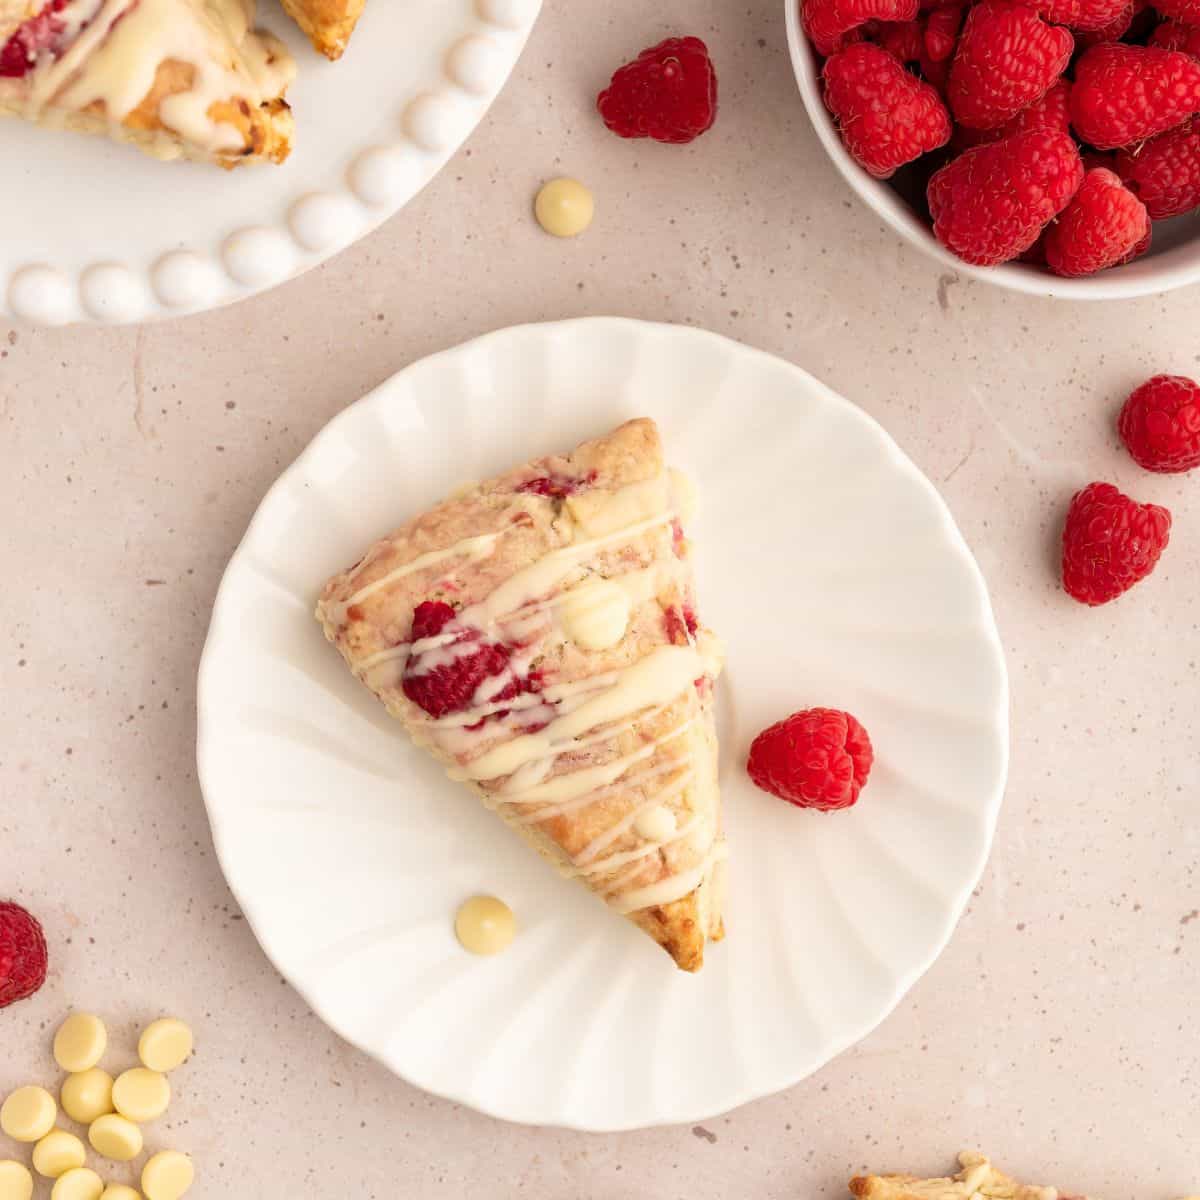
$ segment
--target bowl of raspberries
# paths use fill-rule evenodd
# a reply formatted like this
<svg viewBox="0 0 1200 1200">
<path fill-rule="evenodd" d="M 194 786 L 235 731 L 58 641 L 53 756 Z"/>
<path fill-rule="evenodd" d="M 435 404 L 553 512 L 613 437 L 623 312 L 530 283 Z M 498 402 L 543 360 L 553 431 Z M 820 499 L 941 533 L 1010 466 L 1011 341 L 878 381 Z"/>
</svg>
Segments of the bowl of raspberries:
<svg viewBox="0 0 1200 1200">
<path fill-rule="evenodd" d="M 1200 280 L 1200 8 L 1196 0 L 1002 0 L 786 0 L 789 44 L 797 81 L 814 127 L 837 167 L 862 199 L 901 234 L 953 269 L 1026 293 L 1084 299 L 1113 299 L 1161 292 Z"/>
</svg>

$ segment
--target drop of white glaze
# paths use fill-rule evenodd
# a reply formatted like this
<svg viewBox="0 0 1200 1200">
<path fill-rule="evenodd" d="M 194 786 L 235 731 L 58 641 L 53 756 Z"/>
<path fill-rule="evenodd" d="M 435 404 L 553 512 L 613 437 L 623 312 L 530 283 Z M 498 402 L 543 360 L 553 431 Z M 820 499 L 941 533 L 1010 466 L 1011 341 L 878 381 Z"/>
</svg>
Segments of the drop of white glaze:
<svg viewBox="0 0 1200 1200">
<path fill-rule="evenodd" d="M 361 153 L 350 168 L 349 177 L 351 188 L 362 202 L 373 207 L 389 207 L 399 204 L 417 185 L 416 162 L 397 147 L 375 147 Z"/>
<path fill-rule="evenodd" d="M 225 242 L 222 253 L 226 268 L 233 278 L 244 285 L 256 287 L 280 281 L 291 272 L 295 264 L 295 246 L 280 230 L 266 227 L 254 227 L 234 233 Z"/>
<path fill-rule="evenodd" d="M 71 285 L 60 272 L 47 266 L 29 266 L 15 273 L 10 282 L 8 293 L 8 305 L 17 317 L 43 324 L 56 325 L 67 324 L 75 314 Z"/>
<path fill-rule="evenodd" d="M 447 58 L 447 71 L 451 79 L 467 92 L 478 95 L 485 94 L 500 81 L 505 67 L 505 58 L 496 42 L 486 36 L 470 35 L 461 39 L 451 50 Z"/>
<path fill-rule="evenodd" d="M 358 214 L 353 204 L 345 196 L 323 193 L 315 193 L 303 197 L 294 204 L 289 214 L 289 226 L 296 240 L 304 247 L 315 252 L 324 251 L 349 242 L 359 224 Z"/>
<path fill-rule="evenodd" d="M 175 251 L 160 258 L 151 270 L 151 283 L 155 293 L 161 302 L 170 308 L 189 309 L 207 307 L 220 292 L 220 274 L 216 266 L 210 259 L 191 251 Z"/>
<path fill-rule="evenodd" d="M 478 11 L 483 19 L 506 29 L 516 29 L 532 25 L 540 7 L 540 0 L 478 0 Z"/>
<path fill-rule="evenodd" d="M 142 284 L 129 269 L 119 264 L 108 263 L 94 265 L 84 271 L 80 280 L 80 296 L 83 309 L 94 319 L 108 323 L 125 323 L 137 320 L 145 312 L 146 298 Z"/>
<path fill-rule="evenodd" d="M 446 150 L 455 143 L 458 132 L 462 125 L 460 109 L 449 96 L 438 93 L 425 93 L 414 99 L 405 110 L 403 123 L 405 132 L 412 141 L 426 151 L 435 152 Z"/>
</svg>

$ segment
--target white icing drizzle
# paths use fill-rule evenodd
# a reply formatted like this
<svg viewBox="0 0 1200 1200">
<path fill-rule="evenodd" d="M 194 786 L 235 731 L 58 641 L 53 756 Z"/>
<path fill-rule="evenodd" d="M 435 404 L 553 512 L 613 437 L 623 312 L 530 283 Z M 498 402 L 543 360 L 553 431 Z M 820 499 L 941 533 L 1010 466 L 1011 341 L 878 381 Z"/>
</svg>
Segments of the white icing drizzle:
<svg viewBox="0 0 1200 1200">
<path fill-rule="evenodd" d="M 339 615 L 344 620 L 346 610 L 388 587 L 401 578 L 452 559 L 466 558 L 470 561 L 480 561 L 493 553 L 496 541 L 504 531 L 481 535 L 465 539 L 448 548 L 428 552 L 389 572 L 375 581 L 360 588 L 338 606 L 332 606 L 331 615 Z"/>
<path fill-rule="evenodd" d="M 281 43 L 268 34 L 248 30 L 253 6 L 240 0 L 77 0 L 57 14 L 65 26 L 61 55 L 42 54 L 31 71 L 15 83 L 20 86 L 22 114 L 34 120 L 82 112 L 99 103 L 111 126 L 117 127 L 152 93 L 160 66 L 174 61 L 191 70 L 186 87 L 160 98 L 157 115 L 162 124 L 190 144 L 214 155 L 238 153 L 244 149 L 244 135 L 235 127 L 213 119 L 212 105 L 243 98 L 254 107 L 281 96 L 295 74 L 295 65 Z"/>
<path fill-rule="evenodd" d="M 668 876 L 650 885 L 614 896 L 608 901 L 616 911 L 625 914 L 652 907 L 664 905 L 681 899 L 701 885 L 715 865 L 727 858 L 728 852 L 725 841 L 715 842 L 699 864 L 689 870 L 672 876 Z"/>
<path fill-rule="evenodd" d="M 496 699 L 514 678 L 523 678 L 533 659 L 569 636 L 582 650 L 606 648 L 624 637 L 632 612 L 681 578 L 685 567 L 673 555 L 616 576 L 601 576 L 588 560 L 604 549 L 629 542 L 674 520 L 680 487 L 664 473 L 611 493 L 591 489 L 567 498 L 554 524 L 572 538 L 500 583 L 488 595 L 463 609 L 442 634 L 374 653 L 357 664 L 360 675 L 394 663 L 407 672 L 427 673 L 479 648 L 479 636 L 521 646 L 505 671 L 487 678 L 478 686 L 470 708 L 426 723 L 432 737 L 461 764 L 448 771 L 453 778 L 472 783 L 487 805 L 504 809 L 514 824 L 534 826 L 616 794 L 631 795 L 644 788 L 641 798 L 565 864 L 569 872 L 591 878 L 617 872 L 600 890 L 621 913 L 668 902 L 689 894 L 706 879 L 725 850 L 716 844 L 714 780 L 710 734 L 689 705 L 690 716 L 635 749 L 606 761 L 555 773 L 560 758 L 608 742 L 663 713 L 691 690 L 695 679 L 717 673 L 717 649 L 702 642 L 661 645 L 627 667 L 507 699 Z M 493 552 L 498 534 L 489 534 L 420 556 L 359 589 L 340 606 L 326 606 L 332 618 L 414 572 L 454 560 L 478 561 Z M 647 886 L 621 892 L 645 876 L 648 861 L 671 844 L 693 845 L 700 862 Z M 689 754 L 662 754 L 662 747 L 685 738 Z M 464 630 L 479 632 L 461 641 Z"/>
</svg>

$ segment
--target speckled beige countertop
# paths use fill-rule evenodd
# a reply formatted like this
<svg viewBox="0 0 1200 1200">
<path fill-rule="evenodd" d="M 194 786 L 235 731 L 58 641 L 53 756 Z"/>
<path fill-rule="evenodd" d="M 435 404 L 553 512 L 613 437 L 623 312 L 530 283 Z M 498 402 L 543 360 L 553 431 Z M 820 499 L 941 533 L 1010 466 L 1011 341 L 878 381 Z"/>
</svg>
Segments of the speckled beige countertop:
<svg viewBox="0 0 1200 1200">
<path fill-rule="evenodd" d="M 536 1197 L 540 1200 L 758 1200 L 841 1196 L 847 1176 L 867 1166 L 944 1170 L 960 1146 L 979 1146 L 1024 1176 L 1110 1199 L 1170 1200 L 1200 1190 L 1200 760 L 1197 748 L 1200 563 L 1200 479 L 1145 476 L 1118 452 L 1111 418 L 1125 391 L 1150 372 L 1200 372 L 1200 288 L 1157 299 L 1085 307 L 1032 300 L 949 275 L 888 232 L 856 201 L 820 151 L 791 80 L 779 0 L 551 1 L 508 90 L 453 164 L 407 210 L 353 250 L 282 290 L 213 315 L 142 329 L 0 330 L 0 564 L 4 724 L 0 742 L 0 889 L 39 912 L 56 947 L 51 980 L 38 997 L 0 1014 L 0 1089 L 49 1077 L 48 1033 L 69 1005 L 92 1006 L 111 1017 L 114 1043 L 132 1053 L 132 1028 L 163 1009 L 191 1018 L 199 1055 L 180 1076 L 166 1128 L 200 1163 L 197 1199 Z M 237 911 L 214 857 L 194 770 L 194 675 L 220 571 L 269 483 L 333 414 L 391 373 L 425 354 L 510 323 L 605 312 L 704 325 L 797 361 L 874 415 L 941 488 L 989 577 L 1013 684 L 1013 771 L 991 863 L 950 948 L 882 1028 L 801 1086 L 700 1126 L 600 1137 L 507 1126 L 416 1092 L 335 1038 L 271 969 Z M 1055 591 L 1052 547 L 1066 498 L 1091 477 L 1107 478 L 1175 512 L 1174 541 L 1155 576 L 1122 603 L 1089 612 Z M 614 63 L 671 31 L 704 35 L 720 70 L 723 106 L 717 128 L 688 149 L 619 142 L 597 124 L 590 101 Z M 564 245 L 539 234 L 528 212 L 538 182 L 565 171 L 593 183 L 598 219 L 585 239 Z"/>
</svg>

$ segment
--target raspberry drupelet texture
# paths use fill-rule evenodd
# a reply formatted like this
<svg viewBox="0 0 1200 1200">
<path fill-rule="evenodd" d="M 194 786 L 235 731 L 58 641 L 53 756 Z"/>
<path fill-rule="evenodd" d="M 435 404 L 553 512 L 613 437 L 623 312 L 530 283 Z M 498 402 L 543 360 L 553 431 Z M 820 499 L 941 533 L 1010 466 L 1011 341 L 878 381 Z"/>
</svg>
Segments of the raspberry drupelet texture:
<svg viewBox="0 0 1200 1200">
<path fill-rule="evenodd" d="M 990 129 L 1004 124 L 1041 97 L 1059 80 L 1069 63 L 1075 42 L 1068 30 L 1046 23 L 1033 7 L 1008 0 L 983 0 L 969 10 L 952 62 L 948 86 L 949 104 L 957 122 L 971 129 Z"/>
<path fill-rule="evenodd" d="M 917 17 L 919 0 L 801 0 L 801 19 L 804 30 L 820 54 L 828 56 L 845 47 L 847 34 L 858 29 L 869 21 L 894 22 L 911 21 Z"/>
<path fill-rule="evenodd" d="M 1163 17 L 1177 21 L 1184 25 L 1194 27 L 1200 27 L 1200 0 L 1155 0 L 1153 7 Z"/>
<path fill-rule="evenodd" d="M 424 654 L 411 655 L 405 667 L 402 684 L 405 695 L 435 719 L 470 708 L 477 690 L 484 681 L 509 671 L 510 652 L 504 645 L 483 638 L 479 630 L 462 628 L 447 646 L 446 660 L 427 667 Z M 456 619 L 455 610 L 442 601 L 424 601 L 414 610 L 411 643 L 437 637 Z M 510 699 L 520 693 L 521 685 L 514 678 L 487 699 L 494 702 Z"/>
<path fill-rule="evenodd" d="M 860 42 L 830 57 L 824 65 L 825 99 L 838 124 L 846 146 L 857 161 L 876 178 L 888 178 L 899 167 L 948 142 L 951 132 L 950 117 L 935 89 L 904 69 L 896 57 L 872 43 Z"/>
<path fill-rule="evenodd" d="M 1079 189 L 1067 207 L 1045 232 L 1044 247 L 1047 266 L 1057 274 L 1070 277 L 1087 275 L 1126 262 L 1149 246 L 1150 220 L 1144 204 L 1124 186 L 1117 175 L 1103 167 L 1088 171 Z"/>
<path fill-rule="evenodd" d="M 1033 130 L 970 149 L 939 170 L 928 183 L 927 197 L 937 240 L 964 260 L 979 265 L 993 265 L 1014 259 L 1034 245 L 1046 224 L 1067 206 L 1083 180 L 1084 172 L 1078 149 L 1072 139 L 1059 131 Z"/>
<path fill-rule="evenodd" d="M 45 982 L 48 960 L 46 941 L 40 924 L 26 909 L 13 902 L 0 901 L 0 1009 L 35 994 Z"/>
<path fill-rule="evenodd" d="M 1057 81 L 1046 94 L 998 128 L 987 130 L 970 130 L 960 126 L 956 127 L 952 145 L 963 148 L 1001 140 L 1016 133 L 1038 130 L 1048 130 L 1070 134 L 1069 106 L 1070 82 L 1064 78 Z"/>
<path fill-rule="evenodd" d="M 1184 214 L 1200 206 L 1200 119 L 1190 119 L 1181 125 L 1135 146 L 1118 152 L 1114 168 L 1127 185 L 1144 203 L 1150 218 L 1157 220 Z"/>
<path fill-rule="evenodd" d="M 1057 25 L 1065 25 L 1076 31 L 1083 32 L 1099 31 L 1121 19 L 1128 9 L 1129 20 L 1132 20 L 1133 12 L 1130 0 L 1038 0 L 1036 6 L 1047 21 Z"/>
<path fill-rule="evenodd" d="M 1171 517 L 1167 509 L 1151 504 L 1139 504 L 1110 484 L 1097 482 L 1087 486 L 1073 497 L 1067 516 L 1062 541 L 1062 582 L 1067 593 L 1082 604 L 1097 606 L 1115 599 L 1152 572 L 1169 540 Z"/>
<path fill-rule="evenodd" d="M 1158 25 L 1150 35 L 1149 44 L 1166 49 L 1185 52 L 1195 57 L 1200 57 L 1200 28 L 1173 20 L 1167 20 Z"/>
<path fill-rule="evenodd" d="M 753 782 L 762 789 L 799 807 L 830 811 L 848 808 L 855 804 L 869 776 L 874 759 L 873 747 L 865 729 L 851 714 L 837 710 L 815 708 L 795 713 L 761 732 L 753 741 L 747 763 L 747 770 Z"/>
<path fill-rule="evenodd" d="M 1153 377 L 1134 390 L 1124 404 L 1118 422 L 1118 432 L 1132 458 L 1145 469 L 1161 473 L 1181 473 L 1200 466 L 1200 385 L 1187 377 L 1162 374 Z"/>
<path fill-rule="evenodd" d="M 625 64 L 614 73 L 610 85 L 598 95 L 597 106 L 606 126 L 623 138 L 650 138 L 660 142 L 679 144 L 690 142 L 712 127 L 716 117 L 718 102 L 717 77 L 705 43 L 697 37 L 670 38 L 645 50 L 632 62 Z"/>
<path fill-rule="evenodd" d="M 1117 43 L 1107 43 L 1089 48 L 1077 61 L 1070 101 L 1072 125 L 1081 140 L 1101 150 L 1128 146 L 1175 127 L 1200 110 L 1200 62 L 1183 52 Z"/>
</svg>

